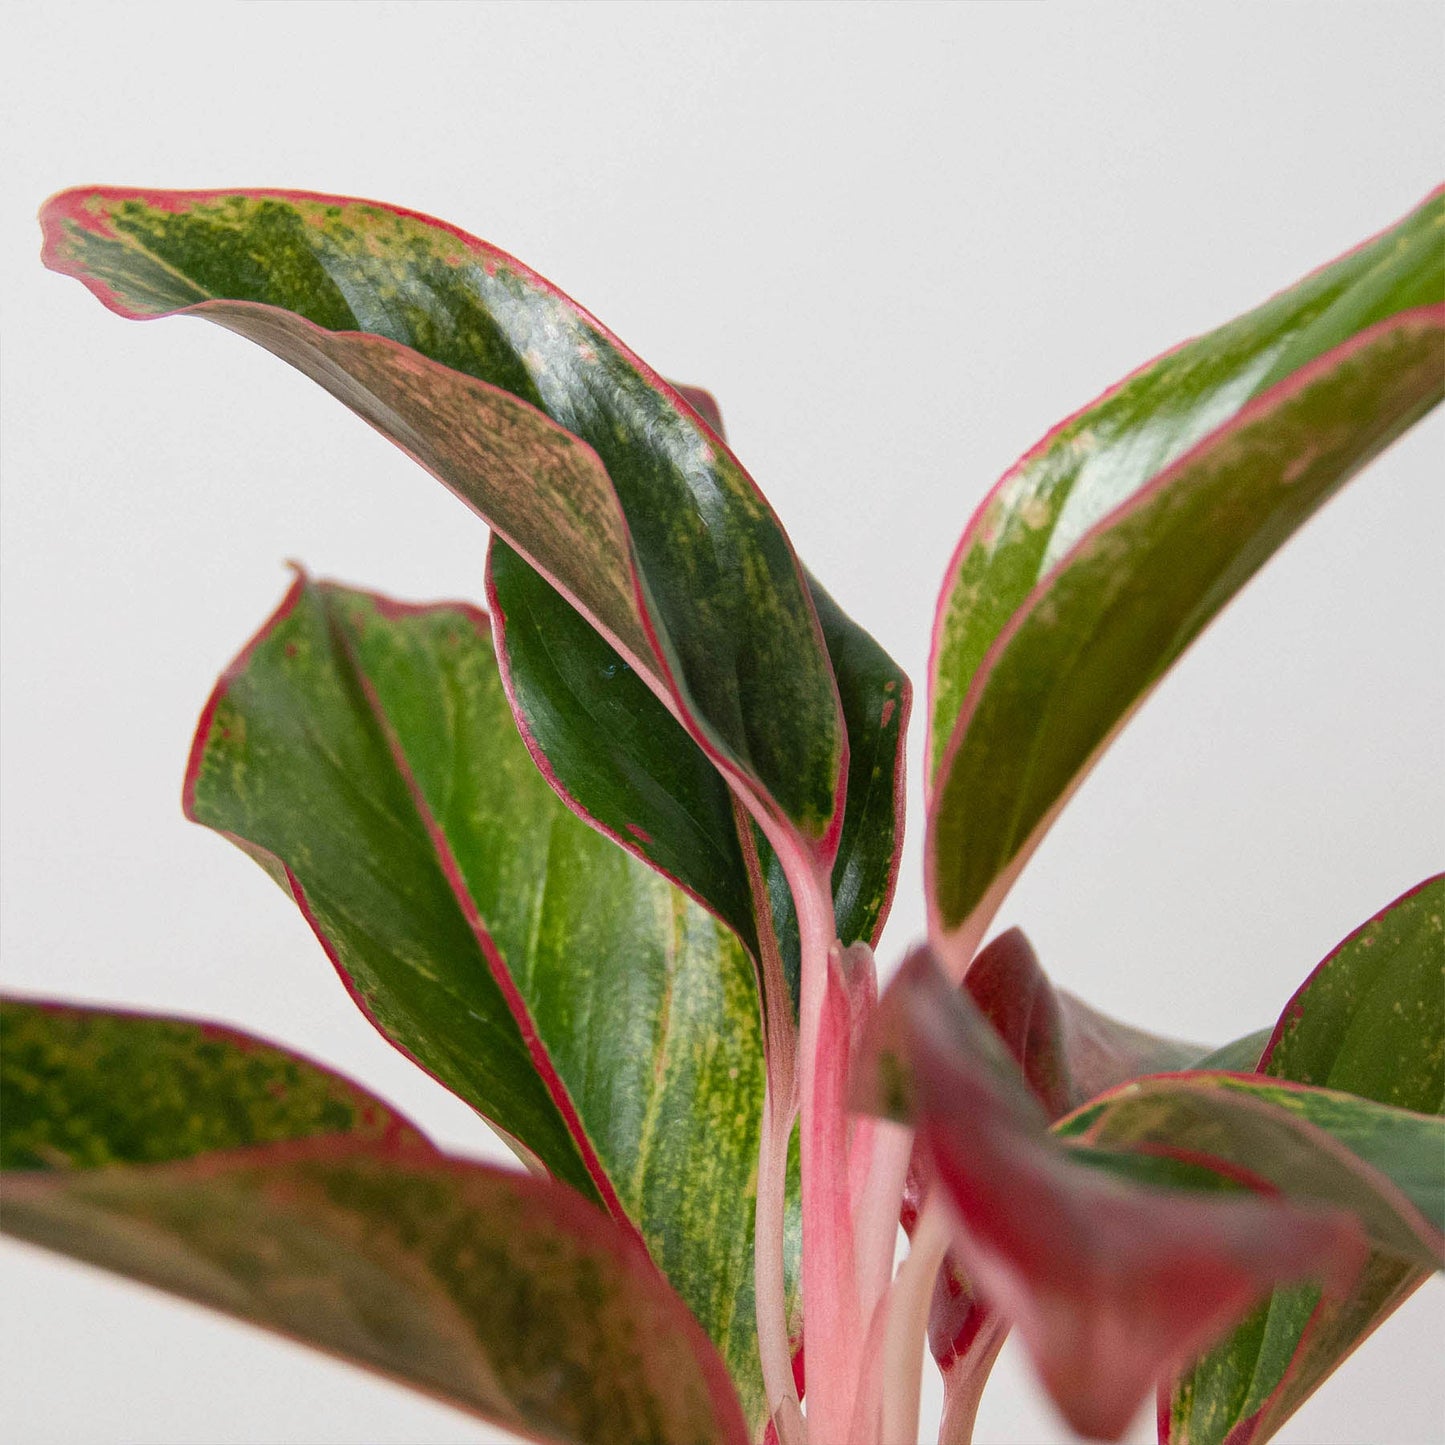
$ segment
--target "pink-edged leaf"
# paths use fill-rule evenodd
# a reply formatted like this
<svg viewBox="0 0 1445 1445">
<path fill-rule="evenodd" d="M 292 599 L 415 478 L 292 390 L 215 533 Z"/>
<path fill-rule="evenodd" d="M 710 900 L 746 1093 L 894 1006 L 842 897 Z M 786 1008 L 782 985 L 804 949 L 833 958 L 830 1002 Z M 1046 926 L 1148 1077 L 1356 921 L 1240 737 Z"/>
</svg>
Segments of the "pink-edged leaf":
<svg viewBox="0 0 1445 1445">
<path fill-rule="evenodd" d="M 726 784 L 708 758 L 619 654 L 513 549 L 494 536 L 488 555 L 487 589 L 503 671 L 520 729 L 540 767 L 576 812 L 685 889 L 737 932 L 760 963 L 766 1001 L 787 986 L 786 1017 L 797 1014 L 800 962 L 797 914 L 777 856 L 749 819 L 734 807 Z M 815 580 L 808 579 L 837 678 L 849 742 L 847 805 L 831 878 L 838 937 L 845 943 L 877 941 L 892 901 L 903 834 L 904 745 L 911 698 L 909 680 L 876 642 L 848 619 Z M 769 985 L 767 963 L 775 952 L 783 979 Z"/>
<path fill-rule="evenodd" d="M 723 1364 L 705 1335 L 630 1234 L 563 1186 L 462 1161 L 384 1153 L 340 1139 L 201 1157 L 172 1165 L 0 1176 L 4 1231 L 17 1238 L 95 1264 L 324 1350 L 539 1441 L 570 1445 L 614 1445 L 620 1441 L 745 1445 L 750 1437 Z"/>
<path fill-rule="evenodd" d="M 1287 538 L 1350 477 L 1445 395 L 1445 277 L 1439 264 L 1445 193 L 1437 193 L 1391 230 L 1248 315 L 1162 357 L 1062 425 L 1006 475 L 969 526 L 948 573 L 937 616 L 930 681 L 930 810 L 926 851 L 932 936 L 953 977 L 960 978 L 1000 901 L 1058 812 L 1114 736 L 1202 629 Z"/>
<path fill-rule="evenodd" d="M 751 1420 L 763 1410 L 753 1294 L 753 1213 L 764 1082 L 761 1031 L 752 962 L 735 936 L 673 885 L 573 816 L 535 767 L 513 723 L 483 613 L 462 604 L 409 605 L 302 577 L 261 632 L 221 679 L 198 729 L 185 791 L 187 812 L 254 855 L 295 899 L 354 999 L 389 1040 L 523 1147 L 523 1154 L 633 1228 L 728 1360 Z"/>
<path fill-rule="evenodd" d="M 365 1367 L 540 1441 L 571 1445 L 650 1441 L 662 1445 L 746 1445 L 749 1436 L 723 1361 L 631 1233 L 562 1185 L 443 1156 L 380 1100 L 325 1068 L 261 1039 L 207 1023 L 9 998 L 0 1001 L 0 1221 L 10 1235 L 208 1305 Z"/>
<path fill-rule="evenodd" d="M 259 343 L 305 372 L 428 468 L 503 535 L 607 637 L 749 798 L 820 867 L 830 866 L 840 827 L 846 744 L 834 681 L 805 580 L 782 528 L 750 477 L 689 403 L 568 297 L 510 256 L 454 227 L 403 209 L 348 198 L 282 191 L 188 192 L 85 188 L 55 196 L 42 211 L 47 265 L 81 280 L 111 309 L 134 319 L 186 313 L 212 320 Z"/>
<path fill-rule="evenodd" d="M 1154 1384 L 1218 1337 L 1259 1297 L 1278 1284 L 1323 1277 L 1337 1291 L 1353 1277 L 1365 1251 L 1359 1225 L 1339 1208 L 1263 1197 L 1217 1197 L 1204 1189 L 1180 1190 L 1164 1187 L 1178 1180 L 1146 1155 L 1121 1153 L 1116 1157 L 1147 1179 L 1129 1178 L 1049 1135 L 1047 1119 L 998 1035 L 947 979 L 928 950 L 917 950 L 905 962 L 878 1008 L 854 1102 L 889 1117 L 913 1120 L 931 1187 L 939 1191 L 957 1218 L 955 1245 L 970 1282 L 1021 1335 L 1050 1393 L 1076 1430 L 1103 1438 L 1118 1438 Z"/>
<path fill-rule="evenodd" d="M 1023 932 L 1015 927 L 996 937 L 974 958 L 962 987 L 998 1034 L 1022 1071 L 1026 1083 L 1050 1120 L 1058 1119 L 1107 1088 L 1138 1075 L 1194 1067 L 1206 1053 L 1203 1047 L 1157 1036 L 1105 1016 L 1066 991 L 1053 987 Z M 1007 1324 L 969 1287 L 966 1270 L 956 1254 L 947 1253 L 935 1282 L 928 1329 L 930 1349 L 943 1377 L 945 1407 L 942 1442 L 969 1440 L 981 1392 L 1007 1332 Z M 920 1166 L 910 1169 L 902 1222 L 911 1236 L 925 1185 Z"/>
<path fill-rule="evenodd" d="M 1317 966 L 1283 1011 L 1259 1063 L 1259 1071 L 1274 1078 L 1338 1089 L 1422 1113 L 1445 1114 L 1445 874 L 1438 874 L 1410 890 L 1359 927 Z"/>
<path fill-rule="evenodd" d="M 838 687 L 848 745 L 847 806 L 831 877 L 837 937 L 845 946 L 864 941 L 875 948 L 892 905 L 903 841 L 906 800 L 905 747 L 912 706 L 912 681 L 868 633 L 851 620 L 811 573 L 805 573 Z M 768 859 L 775 928 L 790 979 L 798 969 L 797 920 L 775 857 Z M 679 385 L 678 390 L 721 438 L 726 435 L 719 405 L 712 393 L 702 388 Z"/>
<path fill-rule="evenodd" d="M 1259 1064 L 1261 1072 L 1271 1077 L 1338 1089 L 1424 1114 L 1441 1114 L 1445 1050 L 1445 877 L 1434 877 L 1395 901 L 1352 934 L 1316 968 L 1285 1009 Z M 1429 1269 L 1376 1251 L 1354 1290 L 1342 1300 L 1321 1299 L 1314 1290 L 1278 1291 L 1231 1336 L 1194 1365 L 1160 1401 L 1160 1439 L 1174 1445 L 1258 1445 L 1271 1437 L 1353 1350 L 1428 1277 Z"/>
</svg>

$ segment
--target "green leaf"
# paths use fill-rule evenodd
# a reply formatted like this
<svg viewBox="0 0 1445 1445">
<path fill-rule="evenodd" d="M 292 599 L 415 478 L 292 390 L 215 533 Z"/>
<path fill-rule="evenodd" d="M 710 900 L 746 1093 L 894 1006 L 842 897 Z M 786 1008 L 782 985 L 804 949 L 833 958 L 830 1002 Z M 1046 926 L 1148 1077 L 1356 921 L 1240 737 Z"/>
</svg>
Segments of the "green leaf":
<svg viewBox="0 0 1445 1445">
<path fill-rule="evenodd" d="M 377 1098 L 324 1067 L 254 1037 L 211 1023 L 3 996 L 0 1000 L 0 1169 L 15 1170 L 91 1168 L 111 1164 L 149 1164 L 190 1158 L 206 1152 L 339 1134 L 389 1147 L 430 1152 L 432 1146 L 413 1126 Z"/>
<path fill-rule="evenodd" d="M 1272 1036 L 1273 1030 L 1266 1028 L 1249 1033 L 1222 1046 L 1198 1060 L 1194 1067 L 1202 1071 L 1233 1072 L 1254 1072 L 1263 1052 Z"/>
<path fill-rule="evenodd" d="M 1116 732 L 1190 642 L 1279 545 L 1356 471 L 1435 404 L 1445 389 L 1440 340 L 1445 329 L 1445 274 L 1439 264 L 1445 197 L 1439 192 L 1398 226 L 1250 314 L 1146 367 L 1056 430 L 1005 477 L 971 523 L 949 571 L 935 626 L 930 713 L 931 804 L 927 850 L 933 929 L 956 975 L 961 973 L 1002 896 L 1060 808 Z"/>
<path fill-rule="evenodd" d="M 512 548 L 494 536 L 488 554 L 488 600 L 497 640 L 497 651 L 519 726 L 540 768 L 584 818 L 678 884 L 730 926 L 757 957 L 757 924 L 731 796 L 723 776 L 630 665 Z"/>
<path fill-rule="evenodd" d="M 87 188 L 55 196 L 42 211 L 48 266 L 79 278 L 110 308 L 128 317 L 197 314 L 246 335 L 297 366 L 410 453 L 480 513 L 599 628 L 766 812 L 794 831 L 819 863 L 830 864 L 836 843 L 845 746 L 836 688 L 801 569 L 774 514 L 734 457 L 682 397 L 566 296 L 512 258 L 454 228 L 407 211 L 349 199 L 282 192 L 161 192 Z"/>
<path fill-rule="evenodd" d="M 620 655 L 506 543 L 494 537 L 489 553 L 488 596 L 497 632 L 498 653 L 519 724 L 538 764 L 577 812 L 684 888 L 737 932 L 757 959 L 761 957 L 760 931 L 768 930 L 780 949 L 792 1014 L 796 1015 L 800 961 L 796 913 L 776 855 L 745 817 L 739 817 L 719 771 Z M 909 681 L 876 642 L 848 619 L 815 580 L 809 583 L 839 683 L 850 747 L 846 813 L 832 877 L 838 935 L 843 942 L 876 942 L 892 900 L 903 828 L 903 746 L 910 700 Z M 755 899 L 744 848 L 756 851 L 763 877 Z"/>
<path fill-rule="evenodd" d="M 805 574 L 837 684 L 849 748 L 845 817 L 831 877 L 837 938 L 846 946 L 859 941 L 876 947 L 893 900 L 904 835 L 906 738 L 912 703 L 910 679 L 872 637 L 849 618 L 811 573 Z M 796 999 L 800 963 L 797 919 L 779 863 L 765 839 L 758 839 L 773 901 L 774 932 L 782 941 L 785 967 Z M 705 389 L 679 385 L 678 390 L 722 439 L 726 435 L 718 400 Z"/>
<path fill-rule="evenodd" d="M 1445 1001 L 1440 982 L 1445 963 L 1445 877 L 1433 877 L 1364 924 L 1323 961 L 1292 999 L 1263 1051 L 1260 1071 L 1273 1077 L 1337 1089 L 1423 1114 L 1442 1114 L 1442 1059 L 1445 1055 Z M 1269 1439 L 1338 1365 L 1389 1314 L 1427 1278 L 1430 1271 L 1377 1252 L 1348 1299 L 1323 1301 L 1314 1291 L 1278 1291 L 1250 1319 L 1184 1376 L 1165 1405 L 1169 1441 L 1181 1445 L 1244 1445 Z"/>
<path fill-rule="evenodd" d="M 849 618 L 815 578 L 808 576 L 809 587 L 837 682 L 849 746 L 845 816 L 831 878 L 838 937 L 845 945 L 860 941 L 876 945 L 891 906 L 903 842 L 905 795 L 904 753 L 911 706 L 911 684 L 906 675 L 879 644 Z"/>
<path fill-rule="evenodd" d="M 722 1363 L 687 1311 L 624 1229 L 560 1185 L 437 1156 L 387 1152 L 333 1137 L 160 1165 L 0 1176 L 6 1233 L 223 1310 L 433 1394 L 450 1404 L 543 1441 L 611 1445 L 619 1440 L 744 1444 L 749 1437 Z"/>
<path fill-rule="evenodd" d="M 1319 965 L 1286 1007 L 1260 1062 L 1260 1071 L 1272 1077 L 1341 1090 L 1422 1113 L 1445 1114 L 1445 908 L 1444 873 L 1427 880 L 1366 922 Z"/>
<path fill-rule="evenodd" d="M 1145 1078 L 1120 1086 L 1058 1124 L 1054 1132 L 1099 1165 L 1124 1170 L 1136 1178 L 1179 1162 L 1203 1164 L 1208 1170 L 1301 1201 L 1310 1200 L 1349 1210 L 1361 1223 L 1373 1248 L 1428 1268 L 1441 1264 L 1445 1249 L 1445 1121 L 1338 1092 L 1232 1074 L 1191 1072 Z"/>
<path fill-rule="evenodd" d="M 720 1347 L 754 1419 L 761 1406 L 753 1300 L 752 1212 L 763 1090 L 760 1020 L 751 962 L 737 938 L 683 893 L 571 814 L 536 770 L 513 723 L 482 614 L 460 605 L 408 606 L 303 578 L 219 684 L 198 731 L 186 788 L 187 811 L 258 857 L 295 897 L 358 1003 L 386 1036 L 566 1182 L 637 1228 L 658 1263 Z"/>
</svg>

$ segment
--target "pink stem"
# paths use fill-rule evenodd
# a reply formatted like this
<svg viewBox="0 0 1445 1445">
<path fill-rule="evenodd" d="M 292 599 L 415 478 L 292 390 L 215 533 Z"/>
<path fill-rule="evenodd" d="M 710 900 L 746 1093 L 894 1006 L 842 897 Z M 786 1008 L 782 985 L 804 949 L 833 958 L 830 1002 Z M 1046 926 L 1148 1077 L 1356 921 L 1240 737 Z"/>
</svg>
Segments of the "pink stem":
<svg viewBox="0 0 1445 1445">
<path fill-rule="evenodd" d="M 944 1368 L 944 1404 L 937 1445 L 971 1445 L 980 1401 L 994 1361 L 1008 1334 L 1007 1326 L 996 1316 L 991 1316 L 964 1356 L 956 1359 Z"/>
<path fill-rule="evenodd" d="M 788 1145 L 796 1106 L 790 1077 L 785 1098 L 778 1097 L 770 1080 L 765 1095 L 760 1144 L 754 1237 L 756 1314 L 761 1365 L 768 1405 L 780 1445 L 805 1445 L 793 1372 L 787 1318 L 784 1242 Z"/>
<path fill-rule="evenodd" d="M 919 1407 L 924 1346 L 935 1279 L 945 1257 L 951 1233 L 945 1206 L 931 1198 L 925 1205 L 912 1237 L 910 1251 L 880 1308 L 886 1311 L 882 1355 L 883 1381 L 881 1439 L 888 1442 L 914 1442 L 918 1441 Z"/>
<path fill-rule="evenodd" d="M 809 1439 L 823 1445 L 847 1440 L 857 1386 L 862 1373 L 864 1339 L 853 1247 L 846 1108 L 851 1029 L 849 1002 L 840 977 L 833 978 L 829 961 L 837 932 L 828 885 L 794 849 L 777 848 L 792 890 L 799 921 L 802 959 L 800 1042 L 802 1132 L 803 1286 L 808 1373 L 807 1418 Z"/>
<path fill-rule="evenodd" d="M 737 833 L 743 852 L 757 915 L 766 1074 L 764 1105 L 760 1133 L 754 1234 L 755 1308 L 763 1381 L 777 1445 L 804 1445 L 803 1424 L 793 1370 L 788 1326 L 784 1245 L 788 1152 L 793 1123 L 798 1111 L 797 1042 L 793 1027 L 789 992 L 775 935 L 768 913 L 767 896 L 747 812 L 735 795 L 733 805 Z"/>
<path fill-rule="evenodd" d="M 856 1255 L 859 1273 L 859 1292 L 862 1309 L 870 1317 L 891 1281 L 907 1173 L 912 1154 L 913 1130 L 881 1120 L 874 1121 L 866 1182 L 854 1197 Z"/>
</svg>

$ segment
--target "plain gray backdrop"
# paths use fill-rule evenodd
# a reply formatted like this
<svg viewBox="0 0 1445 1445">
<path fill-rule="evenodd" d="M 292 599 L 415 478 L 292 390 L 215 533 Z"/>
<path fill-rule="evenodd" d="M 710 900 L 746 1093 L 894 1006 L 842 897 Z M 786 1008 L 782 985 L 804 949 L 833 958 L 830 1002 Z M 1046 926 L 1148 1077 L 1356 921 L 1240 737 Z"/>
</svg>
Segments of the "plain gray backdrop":
<svg viewBox="0 0 1445 1445">
<path fill-rule="evenodd" d="M 775 504 L 804 559 L 922 683 L 932 608 L 949 551 L 982 492 L 1046 428 L 1147 357 L 1240 311 L 1408 210 L 1440 179 L 1442 14 L 1437 5 L 301 5 L 48 5 L 4 9 L 3 139 L 3 948 L 11 988 L 221 1017 L 299 1047 L 370 1083 L 455 1148 L 499 1157 L 477 1120 L 387 1046 L 357 1014 L 291 903 L 239 852 L 181 819 L 177 797 L 191 729 L 216 674 L 283 593 L 282 560 L 409 598 L 481 597 L 485 533 L 442 489 L 305 379 L 221 330 L 189 322 L 123 324 L 75 284 L 40 270 L 34 211 L 48 193 L 79 182 L 188 187 L 278 185 L 372 196 L 440 215 L 516 253 L 577 297 L 664 373 L 716 391 L 736 450 Z M 1055 978 L 1126 1019 L 1210 1041 L 1271 1022 L 1300 979 L 1337 940 L 1445 857 L 1442 426 L 1437 416 L 1399 443 L 1296 538 L 1194 648 L 1075 799 L 998 919 L 1026 927 Z M 503 1436 L 360 1372 L 85 1268 L 5 1244 L 0 1435 L 18 1442 L 484 1441 Z M 1314 1445 L 1445 1440 L 1439 1354 L 1445 1292 L 1432 1282 L 1369 1342 L 1280 1438 Z M 982 1408 L 980 1442 L 1069 1439 L 1010 1348 Z M 916 820 L 881 961 L 886 970 L 922 924 Z"/>
</svg>

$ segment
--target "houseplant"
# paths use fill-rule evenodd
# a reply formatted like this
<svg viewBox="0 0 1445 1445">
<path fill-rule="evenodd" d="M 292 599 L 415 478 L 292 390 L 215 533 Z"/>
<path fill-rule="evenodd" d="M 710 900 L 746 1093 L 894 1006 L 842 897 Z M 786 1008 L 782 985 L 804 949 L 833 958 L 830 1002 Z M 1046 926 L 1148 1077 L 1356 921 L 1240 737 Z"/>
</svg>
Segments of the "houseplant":
<svg viewBox="0 0 1445 1445">
<path fill-rule="evenodd" d="M 872 955 L 897 871 L 909 681 L 798 564 L 776 519 L 726 447 L 711 398 L 666 384 L 556 289 L 482 242 L 403 210 L 297 193 L 149 193 L 82 190 L 46 206 L 47 259 L 128 316 L 193 311 L 251 337 L 300 367 L 419 460 L 493 524 L 487 616 L 463 604 L 410 607 L 303 577 L 216 688 L 187 767 L 186 811 L 241 843 L 296 899 L 360 1005 L 389 1039 L 508 1134 L 537 1179 L 449 1161 L 379 1101 L 301 1060 L 212 1028 L 15 1001 L 6 1007 L 4 1166 L 7 1228 L 322 1344 L 543 1439 L 910 1440 L 925 1323 L 947 1381 L 944 1438 L 961 1441 L 1006 1324 L 1019 1328 L 1058 1404 L 1081 1431 L 1115 1437 L 1157 1383 L 1167 1439 L 1263 1439 L 1440 1257 L 1441 882 L 1414 888 L 1330 956 L 1269 1029 L 1218 1052 L 1139 1035 L 1053 990 L 1016 932 L 979 949 L 999 900 L 1079 779 L 1172 661 L 1293 528 L 1441 394 L 1441 197 L 1253 313 L 1152 363 L 1052 433 L 1005 477 L 964 532 L 936 617 L 928 710 L 929 939 L 876 1004 Z M 914 1234 L 908 1262 L 890 1278 L 899 1215 Z"/>
</svg>

